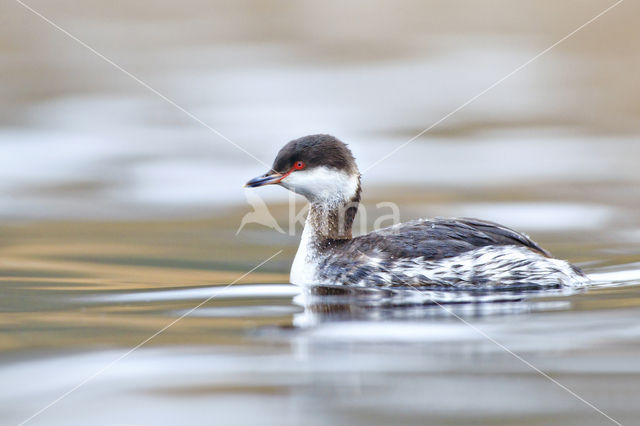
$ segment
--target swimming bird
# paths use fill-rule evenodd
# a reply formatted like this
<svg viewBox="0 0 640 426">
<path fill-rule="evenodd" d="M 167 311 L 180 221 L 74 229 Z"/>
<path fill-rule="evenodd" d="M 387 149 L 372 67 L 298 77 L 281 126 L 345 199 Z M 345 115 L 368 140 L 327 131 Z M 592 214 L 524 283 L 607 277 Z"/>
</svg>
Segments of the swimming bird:
<svg viewBox="0 0 640 426">
<path fill-rule="evenodd" d="M 290 281 L 298 285 L 338 285 L 367 287 L 424 286 L 450 288 L 512 287 L 517 288 L 553 288 L 584 285 L 589 280 L 578 268 L 565 261 L 553 258 L 550 253 L 524 234 L 493 222 L 470 218 L 439 218 L 414 220 L 353 237 L 352 227 L 361 197 L 360 174 L 353 155 L 345 143 L 330 135 L 316 134 L 289 141 L 278 153 L 270 171 L 247 182 L 245 186 L 254 187 L 275 184 L 306 197 L 310 205 L 300 243 L 291 268 Z"/>
</svg>

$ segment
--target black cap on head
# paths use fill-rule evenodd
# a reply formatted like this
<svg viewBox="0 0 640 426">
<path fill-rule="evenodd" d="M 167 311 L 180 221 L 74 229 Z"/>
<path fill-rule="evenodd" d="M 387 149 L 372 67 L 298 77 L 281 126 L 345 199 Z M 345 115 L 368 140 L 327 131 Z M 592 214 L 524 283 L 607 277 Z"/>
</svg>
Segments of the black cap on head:
<svg viewBox="0 0 640 426">
<path fill-rule="evenodd" d="M 284 173 L 290 170 L 295 162 L 299 161 L 303 161 L 307 168 L 311 168 L 321 166 L 342 170 L 348 173 L 357 173 L 357 167 L 353 156 L 347 145 L 331 135 L 321 134 L 311 135 L 290 141 L 281 149 L 275 159 L 272 167 L 274 171 Z"/>
</svg>

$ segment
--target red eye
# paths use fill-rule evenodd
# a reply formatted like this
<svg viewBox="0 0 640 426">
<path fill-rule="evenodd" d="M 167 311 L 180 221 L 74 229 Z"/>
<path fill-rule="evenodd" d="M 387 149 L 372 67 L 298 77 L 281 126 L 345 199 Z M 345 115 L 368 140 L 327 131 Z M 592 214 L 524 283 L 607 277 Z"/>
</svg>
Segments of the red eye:
<svg viewBox="0 0 640 426">
<path fill-rule="evenodd" d="M 305 163 L 301 161 L 297 161 L 294 165 L 294 169 L 299 170 L 303 169 L 305 167 Z"/>
</svg>

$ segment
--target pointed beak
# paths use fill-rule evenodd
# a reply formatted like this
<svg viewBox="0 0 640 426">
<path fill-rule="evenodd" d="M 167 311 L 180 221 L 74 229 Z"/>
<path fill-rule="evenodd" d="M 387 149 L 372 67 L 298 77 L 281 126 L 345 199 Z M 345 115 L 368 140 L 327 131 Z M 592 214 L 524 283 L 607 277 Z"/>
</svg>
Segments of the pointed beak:
<svg viewBox="0 0 640 426">
<path fill-rule="evenodd" d="M 285 175 L 275 172 L 269 172 L 265 174 L 252 179 L 248 181 L 245 185 L 245 187 L 258 187 L 266 185 L 279 183 L 285 176 Z"/>
</svg>

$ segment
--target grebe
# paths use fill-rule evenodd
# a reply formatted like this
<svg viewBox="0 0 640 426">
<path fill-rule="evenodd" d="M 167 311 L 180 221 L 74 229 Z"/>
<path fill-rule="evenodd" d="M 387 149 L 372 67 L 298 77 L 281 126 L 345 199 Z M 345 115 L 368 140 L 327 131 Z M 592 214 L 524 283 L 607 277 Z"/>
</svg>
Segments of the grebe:
<svg viewBox="0 0 640 426">
<path fill-rule="evenodd" d="M 492 286 L 519 287 L 547 287 L 580 286 L 589 281 L 580 270 L 564 261 L 552 258 L 550 254 L 527 236 L 496 223 L 470 218 L 452 218 L 418 219 L 352 238 L 352 226 L 358 207 L 361 192 L 360 175 L 352 153 L 344 143 L 330 135 L 319 134 L 307 136 L 289 142 L 279 152 L 270 171 L 247 182 L 246 187 L 257 187 L 276 183 L 307 198 L 310 205 L 300 244 L 291 268 L 290 281 L 297 285 L 397 286 L 432 286 L 456 288 L 468 288 Z"/>
</svg>

